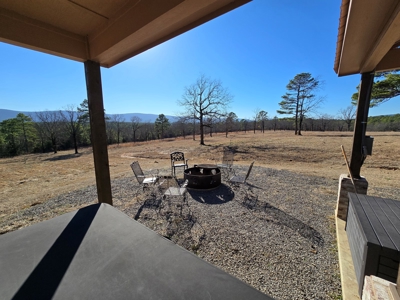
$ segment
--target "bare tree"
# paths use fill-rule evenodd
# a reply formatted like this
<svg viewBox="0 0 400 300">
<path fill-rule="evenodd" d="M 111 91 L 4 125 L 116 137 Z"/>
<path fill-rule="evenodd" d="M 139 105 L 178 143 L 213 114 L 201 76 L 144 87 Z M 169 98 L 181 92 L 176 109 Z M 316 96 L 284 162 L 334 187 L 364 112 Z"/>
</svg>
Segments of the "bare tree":
<svg viewBox="0 0 400 300">
<path fill-rule="evenodd" d="M 195 84 L 185 88 L 184 93 L 181 100 L 177 100 L 179 105 L 185 108 L 186 114 L 188 116 L 193 116 L 193 119 L 199 121 L 200 131 L 200 145 L 204 145 L 204 127 L 211 126 L 206 121 L 207 118 L 217 118 L 225 115 L 225 111 L 232 99 L 232 97 L 222 85 L 222 83 L 218 80 L 213 80 L 202 75 L 197 80 Z"/>
<path fill-rule="evenodd" d="M 246 119 L 242 119 L 240 120 L 241 130 L 245 129 L 244 130 L 246 134 L 247 132 L 248 121 Z"/>
<path fill-rule="evenodd" d="M 136 142 L 136 134 L 137 130 L 141 127 L 141 120 L 140 118 L 136 116 L 132 116 L 130 120 L 131 120 L 131 125 L 133 137 L 133 142 Z"/>
<path fill-rule="evenodd" d="M 350 131 L 351 124 L 355 116 L 356 111 L 354 106 L 352 105 L 351 105 L 347 107 L 347 108 L 339 110 L 339 119 L 344 121 L 347 126 L 347 130 Z"/>
<path fill-rule="evenodd" d="M 118 144 L 119 146 L 121 133 L 122 127 L 122 123 L 124 120 L 123 116 L 119 114 L 111 115 L 110 126 L 111 124 L 109 132 L 112 136 L 114 132 L 116 135 L 117 146 Z M 112 137 L 110 136 L 109 138 L 111 142 L 112 141 Z"/>
<path fill-rule="evenodd" d="M 74 105 L 67 105 L 64 110 L 59 112 L 60 116 L 61 121 L 62 120 L 64 127 L 71 137 L 74 145 L 75 154 L 78 154 L 78 138 L 80 133 L 81 127 L 81 122 L 82 118 L 81 117 L 83 113 L 79 111 L 79 109 L 75 110 L 75 109 Z"/>
<path fill-rule="evenodd" d="M 144 139 L 147 141 L 155 139 L 156 135 L 154 129 L 154 124 L 149 122 L 145 122 L 142 127 L 144 136 Z"/>
<path fill-rule="evenodd" d="M 274 116 L 273 121 L 273 130 L 276 131 L 279 120 L 277 116 Z"/>
<path fill-rule="evenodd" d="M 254 113 L 253 118 L 253 129 L 255 135 L 256 131 L 258 120 L 259 114 L 261 110 L 260 108 L 256 108 L 253 112 Z"/>
<path fill-rule="evenodd" d="M 38 122 L 34 122 L 34 126 L 36 130 L 38 138 L 40 141 L 41 148 L 43 153 L 45 153 L 46 149 L 46 142 L 47 138 L 45 132 L 45 128 L 43 124 L 44 123 Z"/>
<path fill-rule="evenodd" d="M 212 132 L 214 124 L 214 121 L 212 117 L 207 117 L 205 120 L 205 124 L 209 124 L 208 125 L 207 127 L 209 128 L 209 136 L 212 137 Z"/>
<path fill-rule="evenodd" d="M 268 118 L 268 113 L 266 111 L 262 110 L 258 112 L 257 120 L 261 123 L 261 127 L 260 130 L 261 130 L 263 134 L 264 132 L 265 126 L 265 122 Z"/>
<path fill-rule="evenodd" d="M 191 111 L 190 116 L 192 116 L 193 124 L 193 141 L 195 141 L 196 129 L 196 119 L 195 114 L 196 113 L 192 112 Z"/>
<path fill-rule="evenodd" d="M 328 114 L 321 114 L 318 118 L 319 123 L 319 127 L 320 131 L 326 131 L 329 125 L 334 119 L 334 117 Z"/>
<path fill-rule="evenodd" d="M 188 121 L 189 121 L 188 117 L 184 116 L 183 117 L 179 117 L 177 121 L 175 122 L 178 126 L 180 134 L 182 135 L 185 140 L 186 137 L 186 129 L 188 125 Z"/>
<path fill-rule="evenodd" d="M 227 138 L 228 136 L 228 132 L 231 131 L 232 131 L 234 125 L 237 121 L 238 119 L 237 115 L 233 112 L 230 112 L 225 119 L 225 133 Z"/>
<path fill-rule="evenodd" d="M 60 114 L 56 111 L 44 111 L 42 112 L 38 112 L 36 113 L 36 117 L 42 124 L 41 128 L 42 132 L 46 137 L 48 139 L 51 141 L 54 153 L 57 153 L 57 146 L 60 133 L 61 133 L 60 128 L 61 119 Z"/>
</svg>

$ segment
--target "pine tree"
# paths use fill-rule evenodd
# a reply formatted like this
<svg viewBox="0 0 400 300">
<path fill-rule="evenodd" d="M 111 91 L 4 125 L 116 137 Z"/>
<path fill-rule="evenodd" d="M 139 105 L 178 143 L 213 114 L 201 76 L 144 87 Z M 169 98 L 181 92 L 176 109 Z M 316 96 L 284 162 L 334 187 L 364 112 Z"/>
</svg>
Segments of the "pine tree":
<svg viewBox="0 0 400 300">
<path fill-rule="evenodd" d="M 301 73 L 296 75 L 293 79 L 291 79 L 286 87 L 288 91 L 285 95 L 281 96 L 283 100 L 279 103 L 281 109 L 276 111 L 280 114 L 286 114 L 293 115 L 295 120 L 295 135 L 301 135 L 301 131 L 302 123 L 306 115 L 306 113 L 318 107 L 318 105 L 322 102 L 322 98 L 316 98 L 313 92 L 320 87 L 320 81 L 312 77 L 310 73 Z"/>
<path fill-rule="evenodd" d="M 162 139 L 164 136 L 164 134 L 165 130 L 169 128 L 170 124 L 168 118 L 163 114 L 159 114 L 158 118 L 155 121 L 155 129 L 158 135 L 158 137 Z"/>
</svg>

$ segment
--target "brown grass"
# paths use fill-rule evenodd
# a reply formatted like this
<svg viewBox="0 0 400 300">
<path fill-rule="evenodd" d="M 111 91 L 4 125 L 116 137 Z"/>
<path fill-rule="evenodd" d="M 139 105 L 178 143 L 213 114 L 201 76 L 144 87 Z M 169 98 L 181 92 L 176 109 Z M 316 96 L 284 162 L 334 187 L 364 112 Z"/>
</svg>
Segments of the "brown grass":
<svg viewBox="0 0 400 300">
<path fill-rule="evenodd" d="M 339 145 L 344 145 L 347 154 L 350 159 L 352 140 L 352 133 L 328 132 L 304 132 L 304 136 L 295 136 L 292 131 L 268 131 L 263 134 L 258 132 L 231 133 L 227 139 L 224 134 L 219 134 L 212 137 L 207 136 L 205 140 L 206 146 L 199 146 L 199 136 L 194 142 L 191 136 L 177 139 L 166 139 L 159 141 L 114 145 L 109 147 L 109 165 L 112 179 L 127 177 L 134 177 L 129 165 L 133 160 L 138 160 L 144 170 L 167 168 L 170 164 L 169 153 L 176 150 L 181 150 L 189 160 L 189 164 L 200 163 L 212 163 L 220 160 L 222 155 L 222 146 L 229 145 L 236 148 L 235 164 L 248 164 L 254 160 L 256 165 L 279 169 L 286 169 L 294 172 L 325 177 L 337 180 L 342 173 L 348 173 Z M 63 151 L 56 154 L 49 153 L 27 155 L 0 160 L 0 219 L 9 214 L 43 202 L 57 195 L 95 184 L 93 157 L 91 148 L 80 149 L 80 154 L 76 155 L 72 151 Z M 400 133 L 387 132 L 379 133 L 368 133 L 375 137 L 373 151 L 373 155 L 366 159 L 361 174 L 367 178 L 370 186 L 381 187 L 399 187 L 400 177 Z"/>
</svg>

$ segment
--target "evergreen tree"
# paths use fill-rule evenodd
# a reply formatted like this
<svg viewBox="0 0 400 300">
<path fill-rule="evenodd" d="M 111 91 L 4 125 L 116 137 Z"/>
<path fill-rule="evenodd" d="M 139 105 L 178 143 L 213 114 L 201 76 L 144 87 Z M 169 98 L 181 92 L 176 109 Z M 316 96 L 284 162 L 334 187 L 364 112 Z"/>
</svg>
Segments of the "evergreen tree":
<svg viewBox="0 0 400 300">
<path fill-rule="evenodd" d="M 0 151 L 2 151 L 1 156 L 11 156 L 18 155 L 24 152 L 29 153 L 33 147 L 36 137 L 36 131 L 31 117 L 27 116 L 20 112 L 15 118 L 5 120 L 0 123 L 0 132 L 1 136 L 0 141 L 2 146 Z"/>
<path fill-rule="evenodd" d="M 18 155 L 20 152 L 20 145 L 18 141 L 18 138 L 21 133 L 20 127 L 18 125 L 16 118 L 12 118 L 14 119 L 9 119 L 5 120 L 0 123 L 0 131 L 3 137 L 4 143 L 4 148 L 3 156 L 11 156 Z"/>
<path fill-rule="evenodd" d="M 295 135 L 301 135 L 301 131 L 302 123 L 306 115 L 306 113 L 318 107 L 318 105 L 322 102 L 322 98 L 316 98 L 313 92 L 320 87 L 320 81 L 312 77 L 310 73 L 301 73 L 296 75 L 293 79 L 291 79 L 286 87 L 288 91 L 282 98 L 283 99 L 279 104 L 281 109 L 276 111 L 280 114 L 286 114 L 293 115 L 295 122 Z"/>
<path fill-rule="evenodd" d="M 17 126 L 19 127 L 20 131 L 20 135 L 21 145 L 25 152 L 25 153 L 29 153 L 33 147 L 34 144 L 36 139 L 36 130 L 34 126 L 34 123 L 31 117 L 23 114 L 24 113 L 19 113 L 16 117 Z"/>
<path fill-rule="evenodd" d="M 158 118 L 155 121 L 155 129 L 158 136 L 158 137 L 162 139 L 164 137 L 164 133 L 170 126 L 170 124 L 168 118 L 163 114 L 159 114 Z"/>
<path fill-rule="evenodd" d="M 377 74 L 372 88 L 371 95 L 370 107 L 374 107 L 379 105 L 390 100 L 391 99 L 400 95 L 400 74 L 397 73 L 400 71 L 393 71 L 389 72 L 385 72 Z M 352 104 L 357 106 L 358 96 L 358 91 L 352 95 Z M 359 88 L 357 86 L 357 91 Z"/>
</svg>

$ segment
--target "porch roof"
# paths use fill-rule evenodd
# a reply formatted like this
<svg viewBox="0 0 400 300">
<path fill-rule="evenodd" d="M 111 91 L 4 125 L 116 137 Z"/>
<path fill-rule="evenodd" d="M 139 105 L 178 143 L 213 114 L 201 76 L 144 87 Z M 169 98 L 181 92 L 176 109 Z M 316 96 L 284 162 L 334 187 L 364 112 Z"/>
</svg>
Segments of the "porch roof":
<svg viewBox="0 0 400 300">
<path fill-rule="evenodd" d="M 334 67 L 335 72 L 340 76 L 377 71 L 382 71 L 400 68 L 400 2 L 396 0 L 387 0 L 383 1 L 369 0 L 342 0 L 338 34 Z"/>
<path fill-rule="evenodd" d="M 251 1 L 251 0 L 156 0 L 119 0 L 107 1 L 85 0 L 51 0 L 29 1 L 0 0 L 0 41 L 82 62 L 89 60 L 97 62 L 104 67 L 111 67 L 210 20 Z"/>
</svg>

